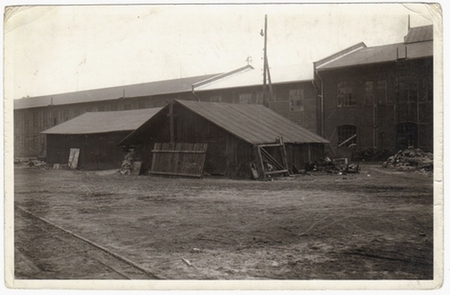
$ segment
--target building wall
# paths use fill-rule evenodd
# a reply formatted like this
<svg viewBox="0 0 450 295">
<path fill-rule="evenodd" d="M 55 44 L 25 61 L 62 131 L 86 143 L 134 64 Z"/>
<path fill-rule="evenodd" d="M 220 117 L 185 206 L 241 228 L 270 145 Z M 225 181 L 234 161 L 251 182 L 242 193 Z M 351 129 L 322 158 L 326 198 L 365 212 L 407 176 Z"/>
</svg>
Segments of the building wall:
<svg viewBox="0 0 450 295">
<path fill-rule="evenodd" d="M 40 133 L 41 132 L 78 116 L 86 112 L 111 111 L 129 110 L 159 107 L 165 106 L 166 104 L 174 99 L 193 99 L 192 93 L 184 93 L 180 94 L 174 94 L 170 96 L 158 96 L 107 100 L 101 101 L 62 105 L 49 105 L 51 106 L 14 110 L 14 153 L 16 157 L 33 157 L 40 156 L 45 157 L 46 153 L 46 139 L 45 135 Z"/>
<path fill-rule="evenodd" d="M 118 145 L 123 138 L 131 132 L 111 132 L 109 133 L 79 135 L 71 135 L 49 134 L 47 136 L 47 163 L 52 164 L 58 163 L 61 164 L 67 164 L 68 162 L 70 150 L 72 148 L 79 148 L 80 150 L 78 166 L 80 169 L 93 170 L 116 169 L 120 168 L 122 162 L 125 154 L 122 149 Z"/>
<path fill-rule="evenodd" d="M 163 107 L 175 99 L 225 102 L 230 103 L 249 103 L 264 104 L 262 92 L 262 86 L 258 87 L 247 87 L 203 92 L 199 92 L 195 95 L 190 92 L 146 97 L 128 98 L 64 105 L 55 105 L 43 107 L 17 110 L 14 111 L 14 152 L 16 157 L 27 157 L 46 156 L 46 137 L 41 132 L 73 118 L 86 112 L 111 111 Z M 307 82 L 302 82 L 273 85 L 274 98 L 265 105 L 273 110 L 305 128 L 315 133 L 317 132 L 316 115 L 317 109 L 316 102 L 317 92 L 311 81 Z"/>
<path fill-rule="evenodd" d="M 324 124 L 322 136 L 331 142 L 333 156 L 344 156 L 349 157 L 356 151 L 372 148 L 395 151 L 412 145 L 429 151 L 433 151 L 433 95 L 432 91 L 433 77 L 432 58 L 416 60 L 406 60 L 376 65 L 370 65 L 324 71 L 318 72 L 323 82 L 323 112 L 321 112 L 319 120 Z M 358 135 L 346 143 L 344 139 L 350 137 L 353 130 Z"/>
<path fill-rule="evenodd" d="M 196 95 L 202 101 L 253 104 L 264 104 L 274 111 L 296 123 L 308 130 L 317 134 L 317 90 L 312 81 L 305 82 L 300 82 L 277 84 L 273 85 L 273 97 L 266 102 L 264 101 L 263 90 L 262 86 L 254 87 L 245 87 L 197 92 Z"/>
</svg>

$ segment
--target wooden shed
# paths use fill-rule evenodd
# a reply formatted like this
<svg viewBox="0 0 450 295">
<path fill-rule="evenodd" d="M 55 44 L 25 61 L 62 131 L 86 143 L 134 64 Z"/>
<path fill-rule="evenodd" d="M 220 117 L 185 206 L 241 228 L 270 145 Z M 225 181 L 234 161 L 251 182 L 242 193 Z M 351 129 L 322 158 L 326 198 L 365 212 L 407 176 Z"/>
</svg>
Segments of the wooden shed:
<svg viewBox="0 0 450 295">
<path fill-rule="evenodd" d="M 197 176 L 202 174 L 221 175 L 233 178 L 266 178 L 275 173 L 286 174 L 295 169 L 303 169 L 306 162 L 317 160 L 324 155 L 324 146 L 328 141 L 296 124 L 262 105 L 202 102 L 176 100 L 164 108 L 123 140 L 120 145 L 124 147 L 134 147 L 144 160 L 143 167 L 152 173 L 180 175 L 188 174 L 189 167 L 197 167 L 192 175 Z M 190 156 L 180 157 L 182 153 L 192 154 Z M 166 162 L 161 160 L 161 155 L 166 155 Z"/>
<path fill-rule="evenodd" d="M 118 145 L 124 138 L 156 114 L 162 108 L 154 108 L 150 109 L 145 109 L 125 111 L 101 112 L 88 112 L 42 132 L 47 138 L 47 164 L 67 164 L 69 159 L 71 149 L 77 152 L 78 161 L 76 166 L 81 169 L 93 170 L 112 169 L 120 168 L 124 155 L 123 149 Z"/>
</svg>

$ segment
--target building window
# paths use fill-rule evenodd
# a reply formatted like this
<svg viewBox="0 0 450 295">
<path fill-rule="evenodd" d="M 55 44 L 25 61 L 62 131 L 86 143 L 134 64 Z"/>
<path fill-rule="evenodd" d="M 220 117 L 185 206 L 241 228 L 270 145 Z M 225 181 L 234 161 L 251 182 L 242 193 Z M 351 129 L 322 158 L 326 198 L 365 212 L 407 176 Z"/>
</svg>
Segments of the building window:
<svg viewBox="0 0 450 295">
<path fill-rule="evenodd" d="M 424 77 L 422 80 L 422 84 L 423 94 L 420 101 L 425 102 L 429 102 L 433 100 L 433 83 L 431 78 L 429 77 Z"/>
<path fill-rule="evenodd" d="M 413 103 L 417 102 L 418 97 L 418 93 L 417 88 L 415 81 L 409 80 L 407 80 L 405 76 L 401 76 L 396 79 L 397 83 L 398 102 L 401 103 Z"/>
<path fill-rule="evenodd" d="M 38 127 L 38 118 L 37 113 L 33 113 L 33 127 Z"/>
<path fill-rule="evenodd" d="M 132 109 L 132 105 L 130 104 L 124 104 L 124 110 L 131 110 Z"/>
<path fill-rule="evenodd" d="M 290 111 L 303 111 L 304 109 L 304 93 L 303 89 L 291 89 L 289 92 Z"/>
<path fill-rule="evenodd" d="M 250 93 L 242 93 L 244 94 L 239 94 L 239 103 L 244 104 L 251 104 L 252 102 L 252 94 Z"/>
<path fill-rule="evenodd" d="M 383 105 L 383 104 L 387 104 L 387 84 L 386 80 L 379 80 L 377 84 L 377 92 L 378 104 Z"/>
<path fill-rule="evenodd" d="M 264 102 L 264 96 L 263 92 L 258 91 L 254 91 L 253 94 L 255 103 L 258 104 L 263 104 Z"/>
<path fill-rule="evenodd" d="M 356 140 L 357 130 L 356 126 L 350 125 L 342 125 L 338 127 L 338 147 L 351 147 L 356 146 Z"/>
<path fill-rule="evenodd" d="M 70 111 L 68 109 L 64 109 L 66 110 L 63 110 L 63 121 L 66 121 L 70 119 Z"/>
<path fill-rule="evenodd" d="M 222 102 L 222 97 L 219 95 L 212 95 L 210 98 L 210 102 Z"/>
<path fill-rule="evenodd" d="M 339 107 L 355 106 L 356 104 L 356 99 L 353 97 L 351 84 L 347 82 L 342 82 L 337 84 L 337 102 Z"/>
<path fill-rule="evenodd" d="M 373 83 L 372 81 L 369 81 L 365 82 L 365 105 L 369 106 L 373 105 L 374 90 Z"/>
<path fill-rule="evenodd" d="M 146 101 L 140 101 L 138 104 L 138 109 L 145 109 L 146 107 Z"/>
</svg>

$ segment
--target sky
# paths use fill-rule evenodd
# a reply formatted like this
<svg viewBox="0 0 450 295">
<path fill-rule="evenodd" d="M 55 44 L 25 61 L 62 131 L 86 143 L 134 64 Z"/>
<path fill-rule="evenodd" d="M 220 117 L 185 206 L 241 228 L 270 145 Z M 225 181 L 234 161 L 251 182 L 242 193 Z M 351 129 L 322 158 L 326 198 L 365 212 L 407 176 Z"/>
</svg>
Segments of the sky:
<svg viewBox="0 0 450 295">
<path fill-rule="evenodd" d="M 247 58 L 251 58 L 250 64 L 256 69 L 262 69 L 264 38 L 259 34 L 264 27 L 264 16 L 268 19 L 267 40 L 268 61 L 271 67 L 309 63 L 319 60 L 362 41 L 368 46 L 374 46 L 402 42 L 407 30 L 409 14 L 411 27 L 439 23 L 439 16 L 425 4 L 313 4 L 243 5 L 116 5 L 80 6 L 39 6 L 15 7 L 6 13 L 4 25 L 4 76 L 5 98 L 12 99 L 147 82 L 231 71 L 247 64 Z"/>
</svg>

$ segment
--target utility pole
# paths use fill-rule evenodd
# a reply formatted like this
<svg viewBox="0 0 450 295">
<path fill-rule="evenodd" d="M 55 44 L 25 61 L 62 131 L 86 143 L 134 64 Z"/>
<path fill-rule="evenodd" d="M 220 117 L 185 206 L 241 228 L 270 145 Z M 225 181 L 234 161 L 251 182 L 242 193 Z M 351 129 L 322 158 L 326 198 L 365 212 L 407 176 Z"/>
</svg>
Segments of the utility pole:
<svg viewBox="0 0 450 295">
<path fill-rule="evenodd" d="M 267 15 L 265 15 L 265 18 L 264 31 L 261 31 L 261 35 L 264 36 L 264 51 L 263 56 L 264 54 L 263 61 L 263 91 L 264 103 L 267 107 L 269 101 L 272 100 L 273 93 L 272 90 L 271 79 L 268 62 L 267 51 Z M 269 96 L 267 93 L 267 80 L 269 80 Z"/>
</svg>

